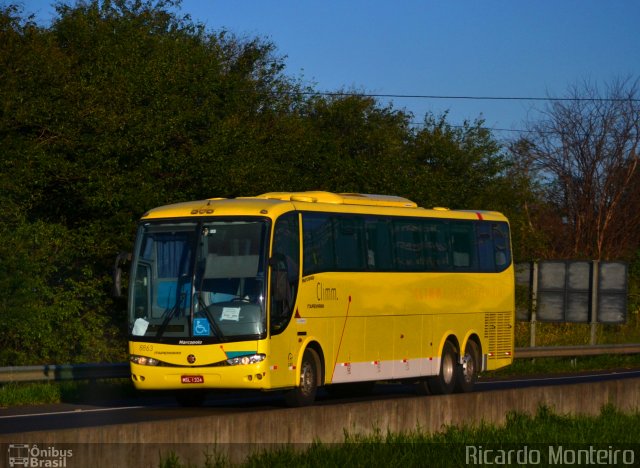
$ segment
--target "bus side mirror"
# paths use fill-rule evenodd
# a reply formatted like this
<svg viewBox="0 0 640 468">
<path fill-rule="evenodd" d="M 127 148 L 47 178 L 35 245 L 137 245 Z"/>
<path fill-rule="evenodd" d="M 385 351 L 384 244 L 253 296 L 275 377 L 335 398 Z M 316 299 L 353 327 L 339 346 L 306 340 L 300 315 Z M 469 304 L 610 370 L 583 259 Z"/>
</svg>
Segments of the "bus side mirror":
<svg viewBox="0 0 640 468">
<path fill-rule="evenodd" d="M 122 279 L 122 266 L 125 262 L 130 261 L 132 257 L 131 253 L 125 252 L 121 252 L 117 255 L 113 270 L 113 278 L 112 295 L 114 298 L 118 298 L 122 297 L 122 287 L 121 283 Z"/>
</svg>

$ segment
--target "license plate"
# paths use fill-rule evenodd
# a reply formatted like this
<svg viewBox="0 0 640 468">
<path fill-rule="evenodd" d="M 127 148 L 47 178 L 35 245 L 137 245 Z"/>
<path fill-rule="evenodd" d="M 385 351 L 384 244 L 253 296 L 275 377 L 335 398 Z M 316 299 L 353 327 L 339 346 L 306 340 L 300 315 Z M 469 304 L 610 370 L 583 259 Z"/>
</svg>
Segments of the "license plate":
<svg viewBox="0 0 640 468">
<path fill-rule="evenodd" d="M 203 376 L 197 375 L 184 375 L 180 377 L 183 384 L 200 384 L 204 383 L 204 379 Z"/>
</svg>

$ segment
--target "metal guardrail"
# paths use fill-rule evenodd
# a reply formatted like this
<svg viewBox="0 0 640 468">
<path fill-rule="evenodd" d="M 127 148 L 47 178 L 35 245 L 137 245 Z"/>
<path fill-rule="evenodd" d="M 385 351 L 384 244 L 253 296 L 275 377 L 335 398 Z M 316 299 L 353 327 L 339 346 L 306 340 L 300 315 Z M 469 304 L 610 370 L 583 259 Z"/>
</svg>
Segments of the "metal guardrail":
<svg viewBox="0 0 640 468">
<path fill-rule="evenodd" d="M 611 345 L 594 345 L 576 346 L 542 347 L 516 348 L 514 354 L 514 358 L 561 357 L 588 356 L 614 354 L 631 354 L 640 353 L 640 344 L 613 344 Z"/>
<path fill-rule="evenodd" d="M 130 378 L 129 362 L 121 363 L 102 363 L 66 365 L 17 366 L 13 367 L 0 367 L 0 383 L 38 381 L 92 380 L 114 378 Z M 593 345 L 579 346 L 545 347 L 515 348 L 514 358 L 535 358 L 558 357 L 590 356 L 612 354 L 633 354 L 640 353 L 640 344 L 619 344 L 615 345 Z"/>
<path fill-rule="evenodd" d="M 113 378 L 128 378 L 130 374 L 129 363 L 125 362 L 123 363 L 101 363 L 66 365 L 13 366 L 9 367 L 0 367 L 0 383 L 38 381 L 90 380 Z"/>
</svg>

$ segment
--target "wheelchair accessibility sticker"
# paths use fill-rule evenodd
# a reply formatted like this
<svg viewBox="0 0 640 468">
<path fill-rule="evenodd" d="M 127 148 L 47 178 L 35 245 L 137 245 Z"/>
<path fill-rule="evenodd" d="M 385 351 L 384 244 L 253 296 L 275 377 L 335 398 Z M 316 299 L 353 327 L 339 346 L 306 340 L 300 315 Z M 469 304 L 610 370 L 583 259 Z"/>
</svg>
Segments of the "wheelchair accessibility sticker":
<svg viewBox="0 0 640 468">
<path fill-rule="evenodd" d="M 193 324 L 194 336 L 210 336 L 210 324 L 207 318 L 195 318 Z"/>
</svg>

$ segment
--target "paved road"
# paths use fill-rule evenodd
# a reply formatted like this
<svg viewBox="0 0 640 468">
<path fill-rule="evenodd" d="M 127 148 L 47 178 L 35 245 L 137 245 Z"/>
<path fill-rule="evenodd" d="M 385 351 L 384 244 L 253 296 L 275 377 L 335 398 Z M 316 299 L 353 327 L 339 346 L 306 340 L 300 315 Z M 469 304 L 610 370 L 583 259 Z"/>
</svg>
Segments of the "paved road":
<svg viewBox="0 0 640 468">
<path fill-rule="evenodd" d="M 279 393 L 234 393 L 212 393 L 201 408 L 185 408 L 180 406 L 170 396 L 139 397 L 124 401 L 114 401 L 100 405 L 80 404 L 62 404 L 7 408 L 0 409 L 0 434 L 10 434 L 35 431 L 64 429 L 173 419 L 238 412 L 248 412 L 260 410 L 270 410 L 277 411 L 285 407 L 284 400 Z M 640 377 L 640 369 L 609 372 L 599 372 L 590 374 L 519 378 L 479 381 L 475 391 L 488 391 L 504 389 L 591 382 Z M 382 383 L 377 385 L 372 395 L 364 397 L 342 398 L 329 397 L 323 390 L 319 391 L 317 405 L 332 405 L 374 399 L 391 399 L 416 397 L 414 386 L 395 383 Z"/>
</svg>

